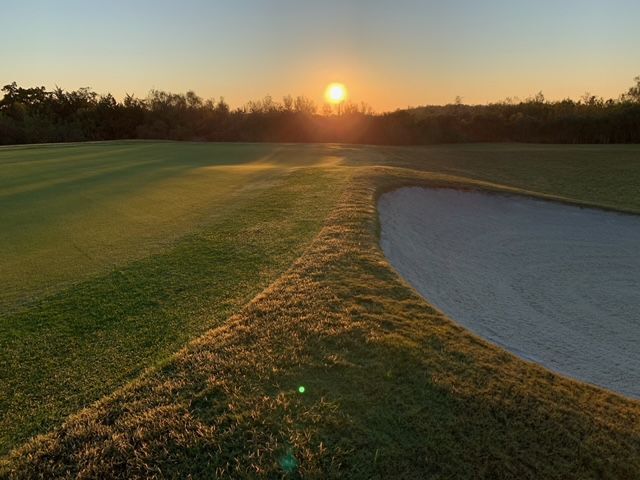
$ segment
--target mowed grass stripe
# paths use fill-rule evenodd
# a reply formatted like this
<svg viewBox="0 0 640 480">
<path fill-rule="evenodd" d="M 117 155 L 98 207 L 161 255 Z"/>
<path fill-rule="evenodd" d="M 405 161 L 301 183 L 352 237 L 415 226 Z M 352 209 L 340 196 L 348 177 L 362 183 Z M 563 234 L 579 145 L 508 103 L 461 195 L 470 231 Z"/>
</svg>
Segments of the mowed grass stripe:
<svg viewBox="0 0 640 480">
<path fill-rule="evenodd" d="M 0 396 L 0 451 L 4 452 L 18 442 L 59 422 L 63 417 L 114 389 L 146 367 L 156 364 L 196 335 L 218 324 L 263 288 L 300 254 L 304 246 L 320 228 L 323 219 L 335 201 L 345 178 L 344 174 L 318 168 L 282 170 L 236 196 L 230 196 L 228 205 L 210 223 L 178 241 L 166 252 L 150 256 L 46 298 L 23 311 L 2 318 L 0 324 L 0 382 L 3 386 Z"/>
<path fill-rule="evenodd" d="M 15 159 L 0 177 L 0 264 L 6 286 L 0 293 L 0 309 L 13 310 L 64 287 L 168 248 L 173 241 L 207 223 L 232 203 L 237 192 L 241 195 L 245 188 L 263 185 L 290 167 L 312 164 L 325 158 L 327 152 L 323 148 L 305 149 L 273 145 L 230 145 L 154 143 L 127 145 L 113 144 L 51 148 L 48 153 L 56 161 L 47 167 L 45 176 L 40 160 L 33 160 L 34 151 L 42 156 L 45 149 L 21 149 L 0 151 L 0 160 Z M 12 177 L 22 181 L 19 192 L 10 186 Z M 263 163 L 272 158 L 272 164 Z"/>
</svg>

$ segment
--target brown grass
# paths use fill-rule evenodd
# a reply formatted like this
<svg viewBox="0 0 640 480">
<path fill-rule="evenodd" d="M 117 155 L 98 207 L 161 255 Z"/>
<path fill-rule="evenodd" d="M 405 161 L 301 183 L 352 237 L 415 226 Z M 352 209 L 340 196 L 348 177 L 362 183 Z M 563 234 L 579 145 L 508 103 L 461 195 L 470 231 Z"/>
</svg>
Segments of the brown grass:
<svg viewBox="0 0 640 480">
<path fill-rule="evenodd" d="M 640 403 L 567 379 L 518 358 L 475 337 L 431 308 L 392 271 L 378 247 L 375 201 L 381 192 L 407 184 L 499 189 L 489 184 L 408 170 L 382 167 L 358 169 L 341 201 L 305 254 L 277 281 L 230 320 L 189 345 L 158 370 L 153 370 L 121 390 L 69 418 L 62 427 L 13 451 L 0 468 L 10 478 L 281 478 L 640 478 Z M 297 393 L 299 384 L 307 387 L 304 394 Z"/>
</svg>

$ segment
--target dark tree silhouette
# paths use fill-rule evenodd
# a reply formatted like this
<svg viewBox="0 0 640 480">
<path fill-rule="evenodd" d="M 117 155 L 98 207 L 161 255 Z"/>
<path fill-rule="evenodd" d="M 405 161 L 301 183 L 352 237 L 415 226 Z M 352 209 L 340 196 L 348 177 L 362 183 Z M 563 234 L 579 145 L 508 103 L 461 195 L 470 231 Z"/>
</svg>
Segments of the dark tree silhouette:
<svg viewBox="0 0 640 480">
<path fill-rule="evenodd" d="M 612 143 L 640 143 L 640 77 L 635 77 L 635 85 L 617 99 L 606 100 L 587 93 L 578 102 L 568 99 L 557 102 L 548 102 L 541 92 L 523 101 L 508 100 L 488 105 L 465 105 L 459 96 L 453 104 L 441 106 L 428 106 L 375 115 L 367 104 L 342 104 L 339 114 L 328 105 L 324 105 L 319 115 L 317 105 L 309 98 L 285 96 L 280 104 L 269 96 L 232 111 L 223 98 L 205 100 L 192 91 L 182 94 L 153 90 L 143 99 L 128 95 L 120 102 L 110 94 L 100 95 L 88 88 L 68 92 L 58 87 L 51 92 L 44 87 L 23 88 L 14 83 L 2 87 L 3 97 L 0 101 L 0 144 L 9 144 L 120 139 L 158 139 L 214 141 L 295 142 L 327 142 L 385 144 L 419 144 L 475 142 Z"/>
</svg>

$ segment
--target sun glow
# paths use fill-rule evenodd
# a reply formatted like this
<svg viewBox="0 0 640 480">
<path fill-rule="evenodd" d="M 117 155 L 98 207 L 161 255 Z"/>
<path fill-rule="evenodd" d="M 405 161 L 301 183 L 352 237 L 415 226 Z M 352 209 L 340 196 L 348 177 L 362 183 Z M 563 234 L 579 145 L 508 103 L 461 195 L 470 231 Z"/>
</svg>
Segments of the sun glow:
<svg viewBox="0 0 640 480">
<path fill-rule="evenodd" d="M 327 86 L 325 93 L 325 98 L 328 103 L 334 104 L 339 104 L 345 101 L 347 97 L 347 89 L 343 84 L 339 83 L 332 83 Z"/>
</svg>

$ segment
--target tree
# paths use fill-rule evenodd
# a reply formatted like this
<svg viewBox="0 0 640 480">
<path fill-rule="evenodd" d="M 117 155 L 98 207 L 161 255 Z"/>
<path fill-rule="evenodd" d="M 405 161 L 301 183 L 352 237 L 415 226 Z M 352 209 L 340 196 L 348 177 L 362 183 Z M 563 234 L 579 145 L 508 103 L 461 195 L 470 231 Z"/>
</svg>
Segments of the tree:
<svg viewBox="0 0 640 480">
<path fill-rule="evenodd" d="M 315 102 L 303 96 L 299 96 L 295 98 L 294 106 L 294 110 L 299 113 L 303 113 L 305 114 L 312 115 L 316 113 L 317 109 Z"/>
<path fill-rule="evenodd" d="M 279 104 L 269 96 L 232 111 L 223 98 L 203 101 L 193 90 L 182 94 L 153 90 L 142 100 L 128 93 L 121 102 L 109 94 L 99 95 L 88 87 L 69 92 L 57 87 L 50 92 L 43 87 L 24 88 L 14 83 L 3 86 L 0 98 L 0 144 L 139 138 L 151 138 L 181 140 L 303 142 L 337 142 L 383 144 L 426 144 L 448 142 L 473 142 L 506 141 L 562 143 L 640 143 L 640 77 L 635 77 L 635 85 L 617 99 L 605 101 L 600 97 L 586 93 L 581 100 L 547 101 L 541 93 L 523 102 L 507 101 L 486 105 L 464 105 L 461 98 L 456 103 L 443 106 L 429 106 L 376 115 L 367 104 L 346 102 L 338 116 L 330 104 L 322 105 L 321 116 L 314 101 L 302 96 L 285 96 Z"/>
<path fill-rule="evenodd" d="M 628 91 L 624 96 L 626 100 L 633 102 L 640 103 L 640 76 L 633 78 L 636 83 L 634 86 L 630 87 Z"/>
<path fill-rule="evenodd" d="M 287 95 L 283 97 L 283 107 L 284 111 L 289 112 L 293 111 L 294 105 L 294 100 L 292 96 L 291 95 Z"/>
</svg>

